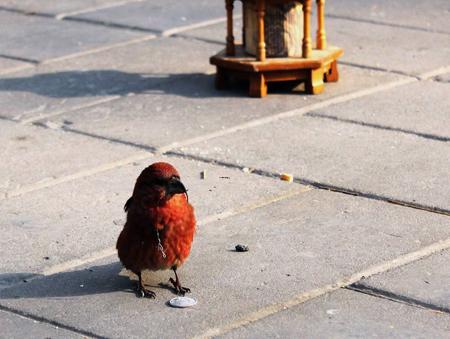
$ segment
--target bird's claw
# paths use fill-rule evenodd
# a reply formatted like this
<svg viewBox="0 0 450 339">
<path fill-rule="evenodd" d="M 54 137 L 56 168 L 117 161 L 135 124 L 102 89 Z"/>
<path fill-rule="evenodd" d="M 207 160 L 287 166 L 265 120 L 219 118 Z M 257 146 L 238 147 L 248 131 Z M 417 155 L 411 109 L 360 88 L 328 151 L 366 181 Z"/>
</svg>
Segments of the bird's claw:
<svg viewBox="0 0 450 339">
<path fill-rule="evenodd" d="M 177 294 L 180 295 L 184 296 L 186 293 L 190 293 L 191 292 L 190 288 L 184 287 L 183 288 L 179 282 L 178 283 L 174 280 L 171 277 L 169 281 L 172 283 Z"/>
<path fill-rule="evenodd" d="M 141 298 L 149 298 L 153 299 L 156 298 L 156 293 L 143 287 L 144 286 L 139 286 L 137 290 L 137 296 Z"/>
</svg>

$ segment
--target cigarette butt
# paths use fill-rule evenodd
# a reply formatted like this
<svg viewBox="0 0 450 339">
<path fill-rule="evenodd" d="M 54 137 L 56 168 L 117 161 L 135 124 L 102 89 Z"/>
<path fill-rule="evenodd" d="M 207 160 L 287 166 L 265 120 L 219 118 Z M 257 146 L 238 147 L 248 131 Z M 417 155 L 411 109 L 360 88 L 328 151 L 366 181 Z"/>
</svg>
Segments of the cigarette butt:
<svg viewBox="0 0 450 339">
<path fill-rule="evenodd" d="M 282 173 L 280 176 L 280 178 L 282 181 L 293 182 L 293 176 L 292 174 Z"/>
</svg>

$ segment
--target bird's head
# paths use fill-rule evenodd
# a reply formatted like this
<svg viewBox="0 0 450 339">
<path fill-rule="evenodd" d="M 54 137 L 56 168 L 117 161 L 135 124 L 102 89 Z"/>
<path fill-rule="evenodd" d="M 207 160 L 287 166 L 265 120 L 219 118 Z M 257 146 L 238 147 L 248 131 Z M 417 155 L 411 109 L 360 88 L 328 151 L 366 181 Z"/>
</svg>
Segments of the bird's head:
<svg viewBox="0 0 450 339">
<path fill-rule="evenodd" d="M 138 178 L 136 184 L 133 195 L 144 199 L 150 203 L 163 203 L 171 198 L 176 194 L 185 194 L 187 199 L 187 191 L 180 179 L 180 176 L 177 170 L 170 164 L 163 162 L 159 162 L 151 165 L 145 169 L 143 171 Z"/>
</svg>

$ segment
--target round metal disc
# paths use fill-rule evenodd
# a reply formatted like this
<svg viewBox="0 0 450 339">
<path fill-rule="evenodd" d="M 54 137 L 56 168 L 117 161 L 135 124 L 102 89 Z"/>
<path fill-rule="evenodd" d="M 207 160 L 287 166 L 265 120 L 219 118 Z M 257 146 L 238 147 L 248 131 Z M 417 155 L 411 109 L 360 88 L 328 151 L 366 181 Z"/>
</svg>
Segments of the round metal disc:
<svg viewBox="0 0 450 339">
<path fill-rule="evenodd" d="M 197 302 L 195 299 L 188 297 L 175 297 L 169 301 L 169 303 L 172 307 L 183 308 L 189 307 L 193 306 L 197 304 Z"/>
</svg>

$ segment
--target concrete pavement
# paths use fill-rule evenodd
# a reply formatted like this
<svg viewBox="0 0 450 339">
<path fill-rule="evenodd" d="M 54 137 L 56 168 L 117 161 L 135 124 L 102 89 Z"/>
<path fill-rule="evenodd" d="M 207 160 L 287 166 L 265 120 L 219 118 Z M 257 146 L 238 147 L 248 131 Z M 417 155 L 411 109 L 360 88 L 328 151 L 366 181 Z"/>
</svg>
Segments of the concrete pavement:
<svg viewBox="0 0 450 339">
<path fill-rule="evenodd" d="M 3 160 L 0 169 L 0 325 L 2 338 L 50 337 L 137 338 L 231 337 L 236 338 L 345 338 L 349 337 L 450 338 L 450 171 L 450 58 L 450 7 L 446 1 L 374 1 L 369 4 L 351 0 L 328 2 L 327 28 L 330 42 L 346 49 L 340 65 L 341 81 L 326 85 L 323 95 L 305 96 L 302 85 L 290 93 L 278 87 L 270 87 L 267 99 L 248 98 L 244 87 L 218 93 L 214 88 L 214 70 L 208 63 L 209 56 L 224 47 L 224 1 L 102 0 L 48 2 L 0 0 L 0 152 Z M 191 256 L 179 274 L 199 303 L 191 309 L 172 309 L 165 303 L 175 295 L 166 287 L 170 272 L 147 273 L 146 280 L 157 294 L 156 300 L 136 299 L 128 274 L 122 270 L 113 246 L 125 220 L 122 208 L 140 171 L 154 161 L 171 161 L 181 172 L 199 221 Z M 231 251 L 237 243 L 248 244 L 251 251 L 242 254 Z M 294 183 L 280 182 L 278 173 L 293 173 Z"/>
</svg>

